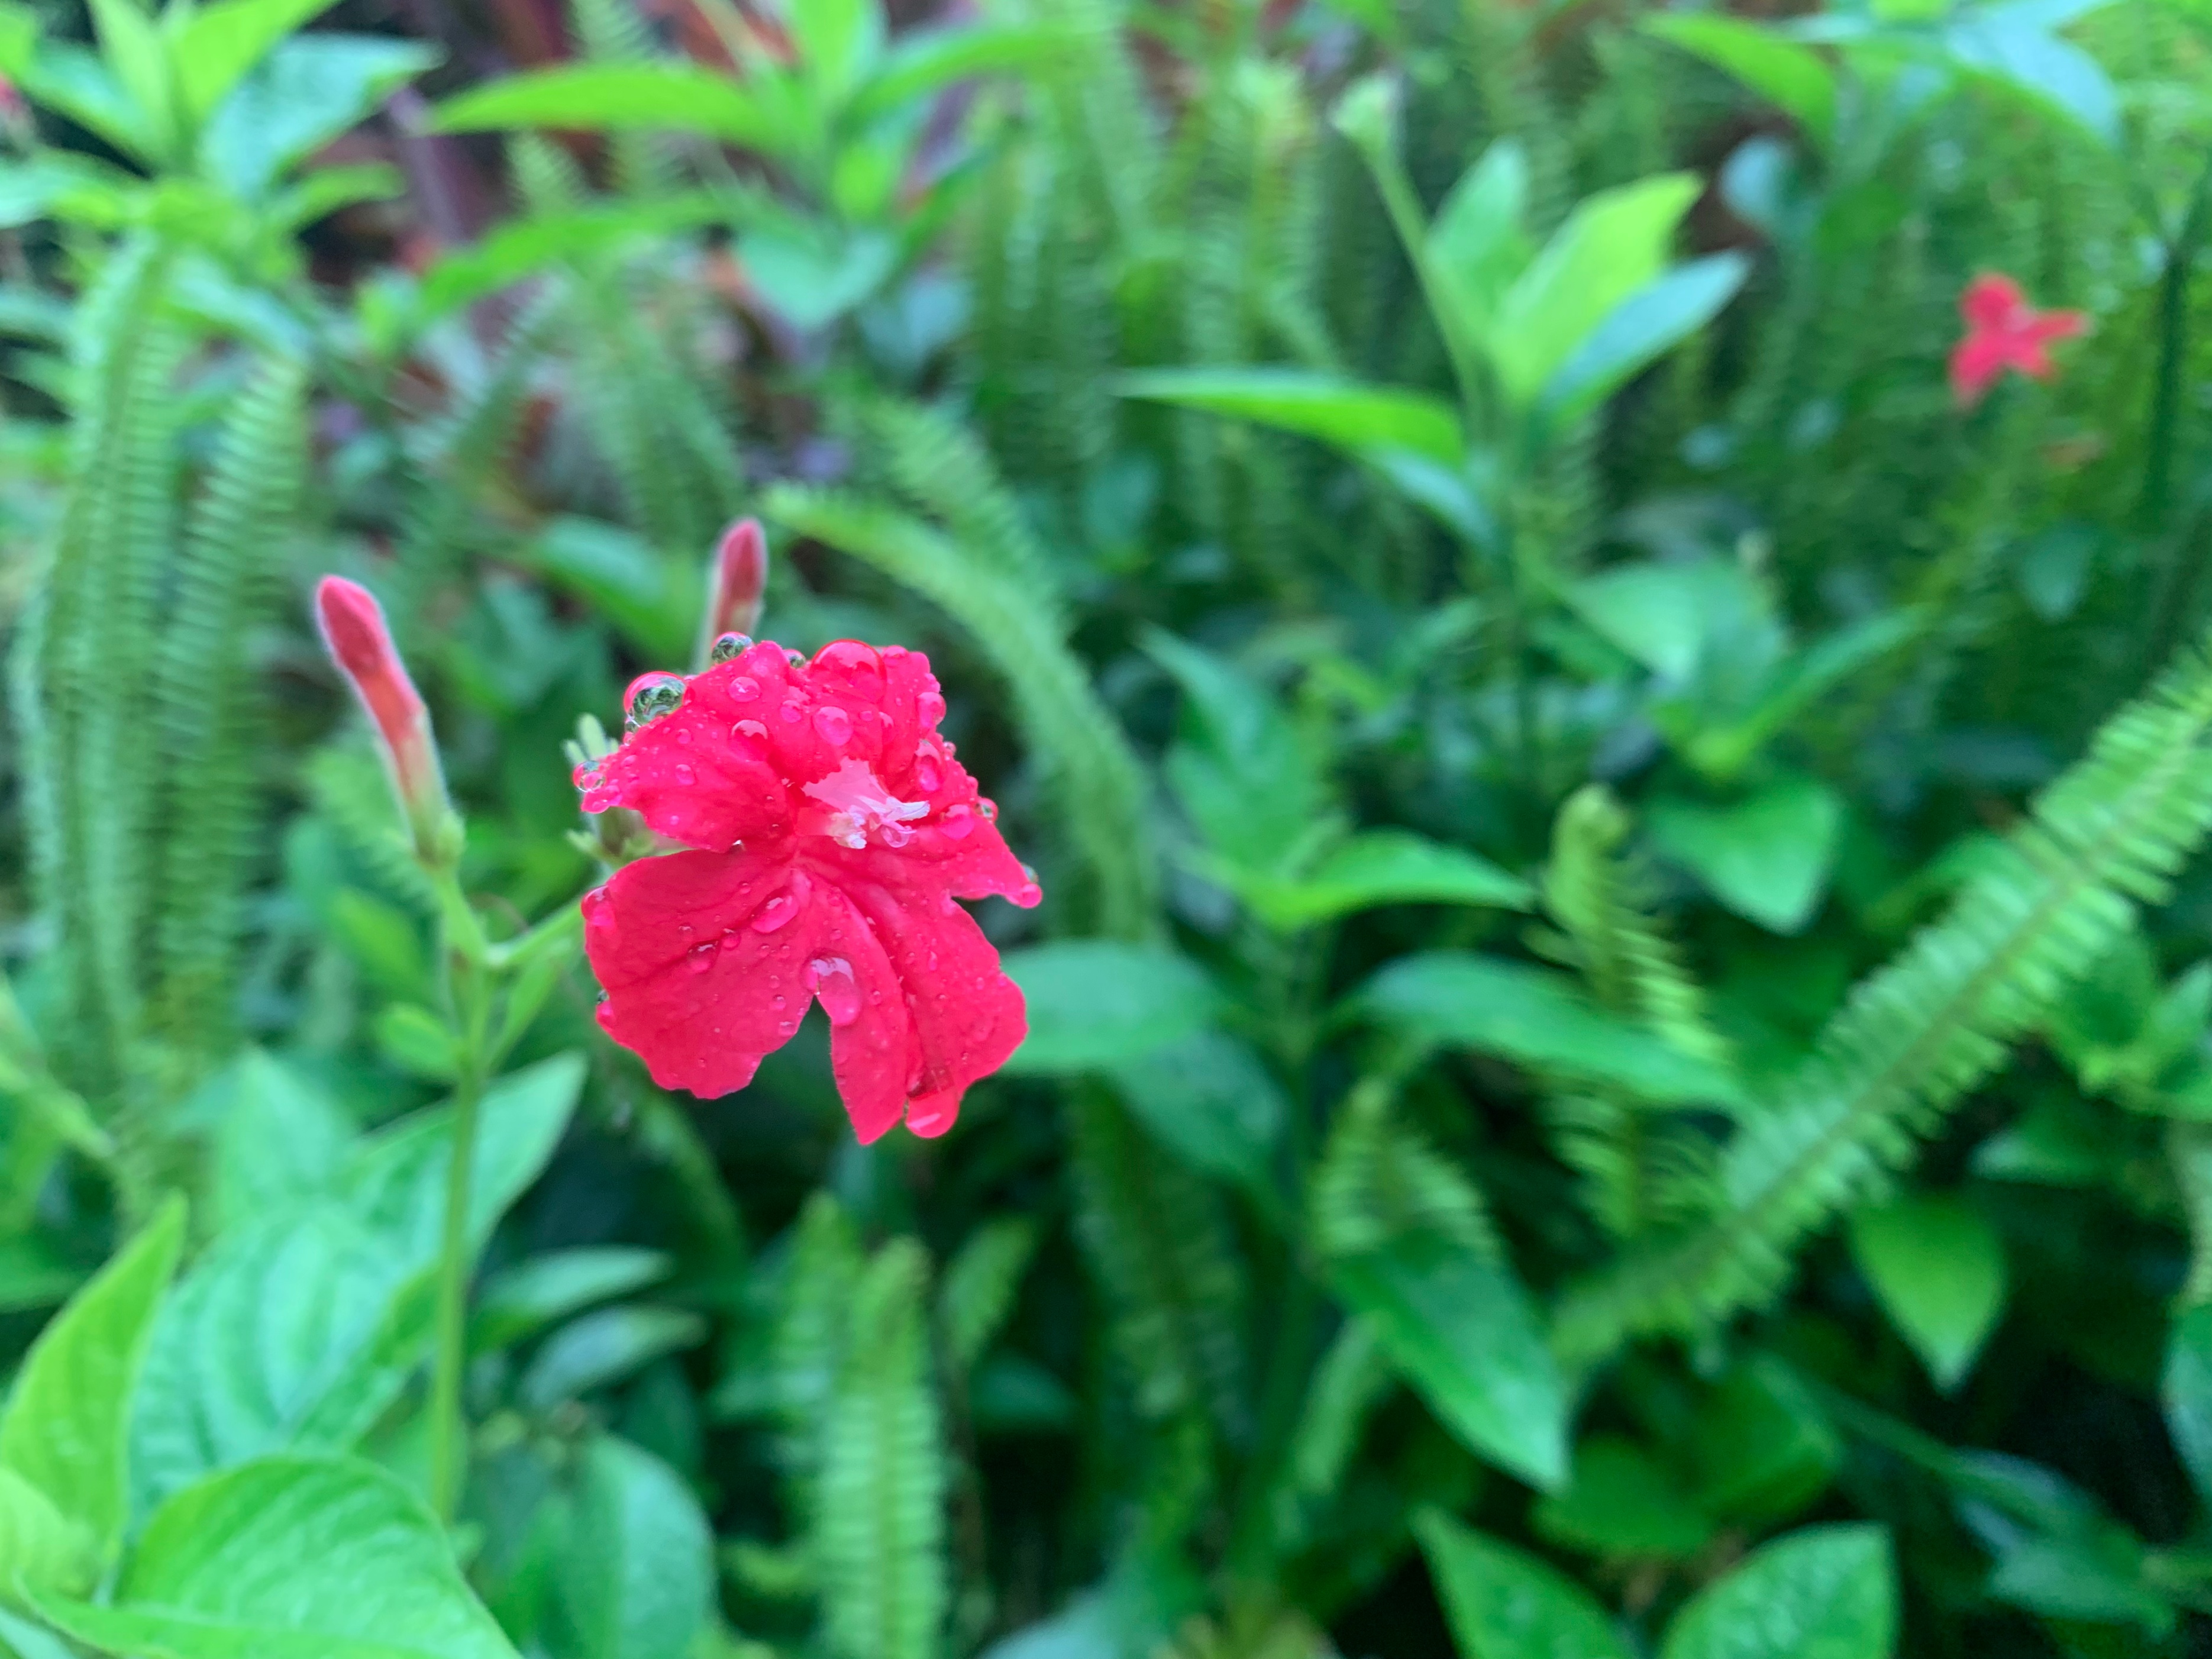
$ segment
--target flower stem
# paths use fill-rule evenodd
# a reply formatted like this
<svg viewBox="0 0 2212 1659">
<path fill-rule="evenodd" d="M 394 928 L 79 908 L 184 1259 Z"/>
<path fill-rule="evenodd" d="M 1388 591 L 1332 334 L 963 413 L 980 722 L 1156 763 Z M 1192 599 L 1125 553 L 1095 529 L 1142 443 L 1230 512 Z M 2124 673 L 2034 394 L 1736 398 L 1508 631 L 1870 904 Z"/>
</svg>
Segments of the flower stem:
<svg viewBox="0 0 2212 1659">
<path fill-rule="evenodd" d="M 448 1173 L 437 1291 L 435 1337 L 431 1388 L 430 1497 L 434 1510 L 449 1522 L 457 1512 L 466 1463 L 468 1432 L 461 1390 L 466 1363 L 466 1296 L 471 1256 L 469 1219 L 480 1087 L 472 1069 L 462 1076 L 453 1100 L 453 1139 Z"/>
</svg>

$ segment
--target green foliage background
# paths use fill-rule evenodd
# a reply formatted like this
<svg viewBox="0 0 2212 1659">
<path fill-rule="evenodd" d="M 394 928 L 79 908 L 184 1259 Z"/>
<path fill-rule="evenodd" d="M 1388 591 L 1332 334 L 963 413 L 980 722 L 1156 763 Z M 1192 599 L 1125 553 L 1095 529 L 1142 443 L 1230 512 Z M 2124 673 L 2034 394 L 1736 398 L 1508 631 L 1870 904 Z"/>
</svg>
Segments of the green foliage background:
<svg viewBox="0 0 2212 1659">
<path fill-rule="evenodd" d="M 0 610 L 9 716 L 0 757 L 0 1654 L 547 1659 L 1775 1659 L 2212 1653 L 2212 599 L 2206 260 L 2212 210 L 2212 15 L 2190 0 L 1838 0 L 1824 9 L 1425 0 L 1006 0 L 941 10 L 858 0 L 7 0 L 0 44 Z M 729 1099 L 672 1098 L 598 1034 L 569 918 L 605 867 L 568 776 L 638 671 L 692 665 L 707 551 L 746 512 L 775 550 L 765 631 L 799 649 L 848 636 L 925 648 L 947 685 L 947 725 L 1047 902 L 978 911 L 1030 1000 L 1031 1037 L 943 1140 L 852 1141 L 817 1018 Z M 374 587 L 434 713 L 497 1004 L 469 1005 L 455 931 L 306 618 L 313 580 L 335 570 Z M 2089 319 L 2048 382 L 2013 375 L 1965 408 L 1945 382 L 1962 289 L 1991 271 Z M 438 1514 L 430 1370 L 448 1177 L 469 1271 L 462 1499 Z M 491 1063 L 471 1165 L 454 1170 L 455 1091 Z"/>
</svg>

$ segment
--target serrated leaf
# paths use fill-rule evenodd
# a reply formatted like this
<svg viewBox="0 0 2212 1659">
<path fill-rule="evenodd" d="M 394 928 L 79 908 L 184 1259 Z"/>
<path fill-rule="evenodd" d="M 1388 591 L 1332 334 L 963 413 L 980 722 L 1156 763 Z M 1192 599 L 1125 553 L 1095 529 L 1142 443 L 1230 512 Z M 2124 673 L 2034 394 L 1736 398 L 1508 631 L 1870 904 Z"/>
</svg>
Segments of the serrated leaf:
<svg viewBox="0 0 2212 1659">
<path fill-rule="evenodd" d="M 42 1494 L 65 1521 L 82 1529 L 96 1560 L 105 1560 L 119 1541 L 127 1506 L 127 1434 L 131 1402 L 149 1353 L 155 1318 L 181 1249 L 185 1219 L 182 1200 L 172 1198 L 149 1224 L 60 1310 L 35 1339 L 20 1369 L 0 1421 L 0 1466 Z"/>
<path fill-rule="evenodd" d="M 1896 1642 L 1897 1599 L 1894 1568 L 1885 1529 L 1870 1524 L 1806 1528 L 1763 1547 L 1692 1600 L 1669 1626 L 1659 1659 L 1889 1659 Z"/>
<path fill-rule="evenodd" d="M 1950 1392 L 1963 1381 L 2003 1311 L 2008 1278 L 2002 1239 L 1987 1217 L 1957 1197 L 1916 1194 L 1887 1207 L 1858 1209 L 1851 1217 L 1850 1233 L 1854 1257 L 1892 1323 L 1917 1352 L 1940 1388 Z"/>
<path fill-rule="evenodd" d="M 112 1605 L 98 1607 L 50 1596 L 39 1599 L 41 1613 L 75 1639 L 105 1652 L 142 1659 L 516 1659 L 515 1651 L 463 1580 L 441 1528 L 418 1499 L 391 1475 L 360 1462 L 280 1456 L 259 1460 L 201 1483 L 172 1498 L 150 1521 Z"/>
<path fill-rule="evenodd" d="M 1413 1528 L 1429 1566 L 1462 1659 L 1629 1659 L 1630 1650 L 1603 1609 L 1586 1590 L 1539 1559 L 1459 1524 L 1438 1510 L 1428 1510 L 1415 1517 Z"/>
</svg>

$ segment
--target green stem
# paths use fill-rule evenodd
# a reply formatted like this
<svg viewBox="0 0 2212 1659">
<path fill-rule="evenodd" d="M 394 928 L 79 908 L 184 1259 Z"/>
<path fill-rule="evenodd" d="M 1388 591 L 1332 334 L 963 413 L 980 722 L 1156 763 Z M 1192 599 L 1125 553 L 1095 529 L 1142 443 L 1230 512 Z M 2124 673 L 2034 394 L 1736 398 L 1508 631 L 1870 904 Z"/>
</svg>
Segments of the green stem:
<svg viewBox="0 0 2212 1659">
<path fill-rule="evenodd" d="M 457 1512 L 465 1469 L 468 1434 L 462 1394 L 466 1360 L 466 1296 L 471 1255 L 469 1223 L 480 1086 L 472 1069 L 461 1079 L 453 1100 L 453 1141 L 448 1173 L 437 1291 L 435 1340 L 431 1389 L 430 1493 L 434 1510 L 449 1522 Z"/>
</svg>

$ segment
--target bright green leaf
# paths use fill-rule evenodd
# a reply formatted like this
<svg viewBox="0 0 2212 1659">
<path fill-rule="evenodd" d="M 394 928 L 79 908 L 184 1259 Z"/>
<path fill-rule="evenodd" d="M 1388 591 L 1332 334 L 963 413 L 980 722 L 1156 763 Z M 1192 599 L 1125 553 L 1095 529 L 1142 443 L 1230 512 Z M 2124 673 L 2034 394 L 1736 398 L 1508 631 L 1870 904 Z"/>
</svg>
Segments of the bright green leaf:
<svg viewBox="0 0 2212 1659">
<path fill-rule="evenodd" d="M 380 36 L 316 33 L 285 40 L 232 90 L 210 116 L 200 137 L 200 153 L 209 172 L 238 193 L 252 198 L 266 191 L 286 169 L 362 121 L 395 90 L 441 62 L 441 52 L 421 43 Z"/>
<path fill-rule="evenodd" d="M 1796 933 L 1811 920 L 1825 890 L 1841 834 L 1844 803 L 1829 786 L 1809 777 L 1785 777 L 1736 802 L 1721 807 L 1667 796 L 1651 801 L 1645 818 L 1653 842 L 1668 859 L 1691 871 L 1728 908 L 1778 933 Z"/>
<path fill-rule="evenodd" d="M 463 1580 L 442 1530 L 422 1503 L 392 1475 L 357 1462 L 276 1455 L 227 1472 L 177 1495 L 152 1518 L 110 1607 L 41 1598 L 40 1610 L 70 1637 L 103 1651 L 138 1659 L 516 1659 L 515 1651 Z"/>
<path fill-rule="evenodd" d="M 195 1097 L 195 1104 L 215 1114 L 216 1216 L 219 1233 L 257 1221 L 276 1208 L 325 1188 L 355 1134 L 354 1126 L 325 1089 L 286 1061 L 258 1049 L 249 1049 Z"/>
<path fill-rule="evenodd" d="M 240 80 L 264 59 L 280 42 L 329 8 L 334 0 L 217 0 L 190 12 L 173 14 L 187 19 L 172 44 L 176 70 L 188 115 L 196 121 L 204 118 Z"/>
<path fill-rule="evenodd" d="M 914 29 L 901 35 L 853 100 L 850 113 L 862 118 L 890 112 L 902 104 L 958 80 L 1000 71 L 1018 70 L 1046 59 L 1072 45 L 1069 31 L 1049 23 L 1024 21 Z"/>
<path fill-rule="evenodd" d="M 1114 386 L 1123 396 L 1201 410 L 1319 440 L 1358 457 L 1385 449 L 1407 449 L 1447 465 L 1458 465 L 1467 448 L 1457 416 L 1448 404 L 1427 394 L 1297 370 L 1255 368 L 1164 369 L 1123 374 Z"/>
<path fill-rule="evenodd" d="M 1896 1641 L 1897 1598 L 1894 1569 L 1885 1531 L 1871 1524 L 1804 1528 L 1761 1547 L 1691 1601 L 1670 1625 L 1659 1659 L 1889 1659 Z"/>
<path fill-rule="evenodd" d="M 1029 1036 L 1004 1067 L 1010 1073 L 1061 1074 L 1106 1068 L 1193 1034 L 1209 1023 L 1217 999 L 1206 974 L 1185 958 L 1163 948 L 1103 940 L 1069 940 L 1007 952 L 1004 969 L 1021 987 L 1027 1002 Z"/>
<path fill-rule="evenodd" d="M 1437 1510 L 1417 1515 L 1413 1524 L 1462 1659 L 1629 1659 L 1631 1650 L 1604 1610 L 1589 1592 L 1539 1559 L 1462 1525 Z"/>
<path fill-rule="evenodd" d="M 690 131 L 767 154 L 778 153 L 787 138 L 769 109 L 740 81 L 693 65 L 672 62 L 574 64 L 535 70 L 471 89 L 436 106 L 434 130 L 453 133 L 531 127 L 589 131 Z"/>
<path fill-rule="evenodd" d="M 6 1466 L 0 1463 L 0 1606 L 21 1607 L 26 1592 L 49 1591 L 71 1595 L 85 1594 L 97 1583 L 101 1569 L 100 1544 L 88 1528 L 68 1517 L 42 1490 Z"/>
<path fill-rule="evenodd" d="M 182 1200 L 172 1198 L 148 1225 L 62 1309 L 39 1334 L 22 1364 L 0 1420 L 0 1466 L 42 1493 L 67 1521 L 83 1528 L 97 1557 L 106 1557 L 119 1540 L 126 1510 L 127 1431 L 131 1401 L 148 1356 L 155 1316 L 181 1249 L 185 1219 Z"/>
<path fill-rule="evenodd" d="M 2002 1238 L 1983 1212 L 1955 1197 L 1917 1194 L 1885 1207 L 1858 1209 L 1850 1217 L 1850 1239 L 1854 1257 L 1893 1326 L 1917 1353 L 1941 1389 L 1953 1390 L 1963 1381 L 2001 1316 L 2007 1296 L 2008 1275 Z"/>
<path fill-rule="evenodd" d="M 1517 142 L 1506 138 L 1492 143 L 1447 195 L 1427 232 L 1425 256 L 1430 278 L 1449 315 L 1444 319 L 1472 349 L 1483 349 L 1500 298 L 1534 252 L 1523 228 L 1529 186 L 1525 151 Z"/>
<path fill-rule="evenodd" d="M 1744 20 L 1719 12 L 1671 12 L 1648 16 L 1640 27 L 1735 76 L 1797 120 L 1818 142 L 1826 144 L 1832 136 L 1836 104 L 1836 71 L 1814 50 Z"/>
<path fill-rule="evenodd" d="M 1699 192 L 1700 182 L 1690 173 L 1673 173 L 1651 178 L 1587 197 L 1510 287 L 1500 305 L 1492 335 L 1492 356 L 1508 399 L 1517 408 L 1532 409 L 1545 387 L 1620 303 L 1658 276 L 1667 264 L 1676 227 Z"/>
<path fill-rule="evenodd" d="M 1638 372 L 1710 321 L 1739 290 L 1749 271 L 1749 263 L 1741 253 L 1723 252 L 1680 265 L 1658 276 L 1626 298 L 1584 338 L 1545 386 L 1542 399 L 1547 419 L 1567 424 L 1597 404 Z"/>
<path fill-rule="evenodd" d="M 704 1320 L 688 1310 L 636 1304 L 621 1304 L 586 1314 L 556 1331 L 535 1354 L 517 1389 L 523 1404 L 541 1412 L 629 1377 L 656 1358 L 696 1346 L 707 1333 Z"/>
<path fill-rule="evenodd" d="M 1720 643 L 1771 628 L 1769 601 L 1754 580 L 1734 561 L 1704 559 L 1680 563 L 1640 562 L 1619 566 L 1571 584 L 1565 598 L 1580 617 L 1618 648 L 1655 673 L 1674 681 L 1687 680 Z"/>
</svg>

